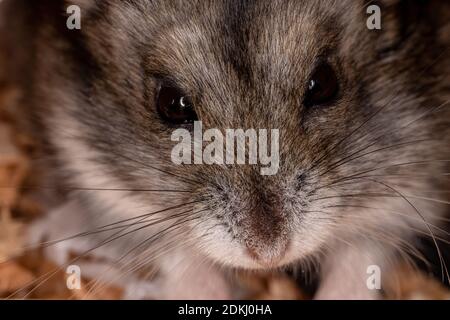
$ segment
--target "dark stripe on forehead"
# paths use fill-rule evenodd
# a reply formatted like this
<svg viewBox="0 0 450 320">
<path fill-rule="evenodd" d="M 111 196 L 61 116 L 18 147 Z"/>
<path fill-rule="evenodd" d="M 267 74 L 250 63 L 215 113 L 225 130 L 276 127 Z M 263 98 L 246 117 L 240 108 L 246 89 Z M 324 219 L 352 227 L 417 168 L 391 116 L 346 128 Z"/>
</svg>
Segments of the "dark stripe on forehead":
<svg viewBox="0 0 450 320">
<path fill-rule="evenodd" d="M 237 75 L 243 82 L 248 83 L 252 82 L 252 66 L 251 59 L 249 56 L 249 49 L 251 37 L 250 35 L 252 24 L 252 17 L 256 3 L 252 1 L 242 0 L 237 1 L 227 1 L 224 6 L 223 18 L 222 22 L 223 26 L 223 38 L 221 44 L 225 62 L 230 63 Z"/>
</svg>

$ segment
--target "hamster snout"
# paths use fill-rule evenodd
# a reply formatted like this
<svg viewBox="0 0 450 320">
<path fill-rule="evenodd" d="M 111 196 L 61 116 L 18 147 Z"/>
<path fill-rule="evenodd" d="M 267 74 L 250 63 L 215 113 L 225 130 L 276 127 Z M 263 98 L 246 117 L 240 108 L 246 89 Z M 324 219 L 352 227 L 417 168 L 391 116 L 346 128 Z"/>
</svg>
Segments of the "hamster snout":
<svg viewBox="0 0 450 320">
<path fill-rule="evenodd" d="M 224 212 L 216 218 L 224 222 L 224 227 L 233 240 L 244 247 L 248 255 L 263 266 L 276 266 L 284 257 L 289 245 L 291 234 L 290 228 L 292 217 L 292 213 L 287 212 L 283 197 L 279 190 L 269 191 L 269 186 L 264 184 L 259 186 L 251 187 L 246 191 L 240 188 L 229 188 L 225 192 L 223 188 L 217 193 L 220 201 L 211 200 L 211 204 L 215 207 L 217 212 Z M 229 200 L 223 201 L 224 196 Z"/>
<path fill-rule="evenodd" d="M 313 182 L 305 173 L 298 174 L 294 168 L 293 173 L 284 171 L 274 176 L 261 176 L 257 168 L 244 166 L 227 169 L 223 168 L 210 169 L 208 174 L 201 178 L 206 187 L 201 187 L 198 193 L 203 203 L 198 208 L 207 208 L 210 213 L 210 217 L 203 226 L 195 225 L 197 229 L 210 231 L 211 241 L 207 235 L 204 239 L 206 244 L 210 244 L 215 248 L 218 244 L 221 249 L 211 249 L 206 251 L 220 261 L 236 264 L 251 268 L 276 268 L 292 262 L 300 255 L 308 253 L 308 243 L 301 239 L 304 229 L 312 222 L 308 222 L 307 213 L 311 210 L 309 202 L 314 193 L 312 188 Z M 225 252 L 233 252 L 231 256 L 227 257 Z M 218 239 L 223 239 L 222 243 L 215 243 Z M 209 219 L 215 222 L 208 223 Z"/>
</svg>

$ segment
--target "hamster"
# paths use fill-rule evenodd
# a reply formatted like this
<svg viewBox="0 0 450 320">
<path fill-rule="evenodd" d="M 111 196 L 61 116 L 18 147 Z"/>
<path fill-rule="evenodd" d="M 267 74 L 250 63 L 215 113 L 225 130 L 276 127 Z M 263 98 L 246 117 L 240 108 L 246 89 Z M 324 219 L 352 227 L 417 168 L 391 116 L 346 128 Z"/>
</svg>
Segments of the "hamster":
<svg viewBox="0 0 450 320">
<path fill-rule="evenodd" d="M 441 240 L 449 234 L 444 223 L 449 211 L 448 177 L 450 154 L 450 99 L 449 5 L 441 1 L 376 0 L 381 10 L 381 30 L 367 28 L 367 1 L 288 1 L 190 1 L 48 0 L 38 1 L 6 0 L 2 5 L 15 7 L 15 14 L 29 15 L 31 26 L 13 46 L 30 45 L 22 82 L 31 126 L 49 158 L 46 166 L 55 176 L 55 185 L 68 192 L 85 216 L 79 232 L 113 224 L 118 229 L 91 234 L 101 252 L 107 246 L 116 258 L 137 270 L 151 263 L 157 266 L 161 275 L 154 298 L 187 297 L 197 283 L 195 298 L 229 297 L 225 275 L 236 270 L 283 270 L 289 268 L 304 268 L 312 262 L 321 278 L 315 299 L 378 299 L 382 292 L 367 285 L 371 269 L 380 270 L 381 278 L 418 251 L 417 236 L 429 237 L 442 257 Z M 182 128 L 190 132 L 195 121 L 201 121 L 204 129 L 279 129 L 279 171 L 273 175 L 260 175 L 260 165 L 175 165 L 171 160 L 173 131 Z M 66 27 L 68 5 L 81 7 L 81 29 L 70 30 Z M 449 281 L 445 261 L 441 262 L 444 281 Z M 208 269 L 214 274 L 208 282 Z"/>
</svg>

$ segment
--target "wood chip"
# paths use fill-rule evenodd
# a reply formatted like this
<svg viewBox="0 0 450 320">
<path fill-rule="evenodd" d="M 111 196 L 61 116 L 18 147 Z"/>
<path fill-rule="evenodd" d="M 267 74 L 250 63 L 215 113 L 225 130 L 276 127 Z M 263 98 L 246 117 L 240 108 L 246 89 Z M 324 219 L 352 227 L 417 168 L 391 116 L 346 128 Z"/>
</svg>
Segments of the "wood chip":
<svg viewBox="0 0 450 320">
<path fill-rule="evenodd" d="M 279 274 L 243 274 L 239 276 L 239 281 L 243 289 L 249 293 L 243 298 L 253 300 L 307 300 L 308 298 L 301 290 L 294 281 L 294 280 L 283 275 Z"/>
<path fill-rule="evenodd" d="M 450 291 L 441 283 L 434 278 L 428 276 L 422 272 L 415 270 L 411 267 L 406 265 L 402 265 L 388 278 L 384 286 L 387 299 L 396 300 L 450 300 Z"/>
<path fill-rule="evenodd" d="M 19 290 L 24 287 L 31 282 L 34 278 L 33 274 L 29 271 L 15 262 L 0 263 L 0 296 L 5 296 Z"/>
</svg>

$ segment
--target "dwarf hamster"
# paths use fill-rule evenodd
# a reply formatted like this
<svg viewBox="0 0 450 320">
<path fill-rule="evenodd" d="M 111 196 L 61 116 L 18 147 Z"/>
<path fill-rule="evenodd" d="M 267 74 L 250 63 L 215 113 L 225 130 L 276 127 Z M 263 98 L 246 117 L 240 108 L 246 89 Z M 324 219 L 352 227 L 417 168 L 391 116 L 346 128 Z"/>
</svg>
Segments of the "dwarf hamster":
<svg viewBox="0 0 450 320">
<path fill-rule="evenodd" d="M 9 3 L 15 14 L 27 15 L 29 26 L 15 46 L 18 51 L 23 43 L 29 50 L 22 82 L 30 124 L 50 160 L 48 167 L 56 176 L 56 185 L 67 191 L 87 215 L 83 223 L 86 230 L 116 223 L 118 235 L 106 244 L 121 258 L 139 267 L 155 263 L 169 283 L 186 284 L 207 276 L 204 265 L 216 270 L 271 270 L 292 267 L 303 269 L 308 265 L 322 275 L 316 298 L 377 298 L 381 294 L 366 283 L 373 267 L 385 274 L 396 264 L 418 253 L 416 238 L 422 234 L 432 239 L 437 251 L 448 231 L 443 223 L 449 208 L 448 174 L 450 156 L 449 5 L 441 1 L 416 1 L 394 0 L 366 1 L 278 0 L 244 1 L 51 0 L 33 1 L 14 0 Z M 273 175 L 260 175 L 260 165 L 178 165 L 171 161 L 173 131 L 182 127 L 191 133 L 194 121 L 201 121 L 204 129 L 279 129 L 279 171 Z M 81 28 L 72 30 L 67 27 L 68 5 L 80 6 Z M 368 4 L 381 8 L 381 30 L 368 28 Z M 90 235 L 97 240 L 108 239 L 103 232 Z M 442 263 L 443 278 L 447 278 L 446 264 Z M 198 276 L 173 271 L 180 268 Z M 180 289 L 175 296 L 185 296 L 187 291 Z"/>
</svg>

